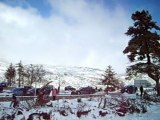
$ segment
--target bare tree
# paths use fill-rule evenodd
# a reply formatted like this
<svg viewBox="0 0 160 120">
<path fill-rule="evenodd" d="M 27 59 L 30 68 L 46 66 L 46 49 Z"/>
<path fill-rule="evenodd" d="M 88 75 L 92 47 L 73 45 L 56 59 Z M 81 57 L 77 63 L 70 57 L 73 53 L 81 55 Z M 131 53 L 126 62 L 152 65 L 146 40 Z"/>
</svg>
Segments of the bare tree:
<svg viewBox="0 0 160 120">
<path fill-rule="evenodd" d="M 46 76 L 46 70 L 44 70 L 42 65 L 36 65 L 30 64 L 27 68 L 26 66 L 25 75 L 27 79 L 27 83 L 30 85 L 32 85 L 32 83 L 37 82 L 42 82 L 42 79 L 43 81 L 45 74 Z"/>
</svg>

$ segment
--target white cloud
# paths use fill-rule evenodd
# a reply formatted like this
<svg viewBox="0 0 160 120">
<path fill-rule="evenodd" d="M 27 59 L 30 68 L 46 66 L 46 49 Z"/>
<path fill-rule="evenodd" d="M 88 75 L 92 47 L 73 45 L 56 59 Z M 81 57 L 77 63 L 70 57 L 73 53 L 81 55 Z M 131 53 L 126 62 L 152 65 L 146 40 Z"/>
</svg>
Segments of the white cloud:
<svg viewBox="0 0 160 120">
<path fill-rule="evenodd" d="M 56 12 L 53 11 L 51 15 L 47 18 L 42 18 L 35 8 L 24 9 L 20 7 L 15 7 L 13 8 L 2 3 L 0 3 L 0 50 L 0 54 L 5 58 L 11 61 L 15 62 L 19 62 L 19 60 L 30 63 L 38 63 L 58 65 L 86 66 L 90 67 L 105 68 L 109 65 L 112 65 L 114 69 L 118 72 L 124 72 L 126 64 L 126 59 L 122 52 L 127 43 L 125 33 L 129 25 L 128 17 L 124 9 L 117 5 L 115 9 L 111 10 L 97 3 L 88 3 L 82 0 L 76 1 L 72 0 L 68 1 L 54 1 L 50 0 L 49 2 L 52 6 Z"/>
</svg>

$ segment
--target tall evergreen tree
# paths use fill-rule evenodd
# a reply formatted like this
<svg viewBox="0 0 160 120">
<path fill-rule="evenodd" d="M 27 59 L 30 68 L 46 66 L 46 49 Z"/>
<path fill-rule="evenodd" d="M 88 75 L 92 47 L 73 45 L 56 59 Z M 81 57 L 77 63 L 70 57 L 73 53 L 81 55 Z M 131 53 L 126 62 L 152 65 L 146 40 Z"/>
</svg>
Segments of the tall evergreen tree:
<svg viewBox="0 0 160 120">
<path fill-rule="evenodd" d="M 117 77 L 116 79 L 116 74 L 110 65 L 109 65 L 105 72 L 104 77 L 103 81 L 102 79 L 102 84 L 104 85 L 108 85 L 106 86 L 110 85 L 114 87 L 119 87 L 117 86 L 119 83 Z"/>
<path fill-rule="evenodd" d="M 12 66 L 12 62 L 9 67 L 6 71 L 5 73 L 5 77 L 7 80 L 7 81 L 9 84 L 10 85 L 15 82 L 16 72 L 16 71 L 13 65 Z"/>
<path fill-rule="evenodd" d="M 18 77 L 18 85 L 19 87 L 23 84 L 24 80 L 24 67 L 22 63 L 22 61 L 20 61 L 17 65 L 18 69 L 17 67 Z"/>
<path fill-rule="evenodd" d="M 137 11 L 131 15 L 133 16 L 131 17 L 134 22 L 133 26 L 129 27 L 128 31 L 125 34 L 129 36 L 131 36 L 131 38 L 128 44 L 128 45 L 123 52 L 125 54 L 127 54 L 128 58 L 132 64 L 132 65 L 127 68 L 127 72 L 129 77 L 131 78 L 139 73 L 146 74 L 154 80 L 155 80 L 156 84 L 157 91 L 157 95 L 160 95 L 159 81 L 160 77 L 160 67 L 159 63 L 160 59 L 160 37 L 158 34 L 159 29 L 160 31 L 160 27 L 152 20 L 152 16 L 150 15 L 148 11 L 143 10 L 141 11 Z"/>
</svg>

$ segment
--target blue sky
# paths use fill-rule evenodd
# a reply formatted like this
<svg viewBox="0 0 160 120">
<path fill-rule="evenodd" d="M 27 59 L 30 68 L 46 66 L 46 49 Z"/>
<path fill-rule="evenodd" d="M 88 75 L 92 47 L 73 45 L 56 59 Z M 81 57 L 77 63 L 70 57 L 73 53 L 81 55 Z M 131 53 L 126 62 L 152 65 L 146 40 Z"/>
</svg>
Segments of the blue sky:
<svg viewBox="0 0 160 120">
<path fill-rule="evenodd" d="M 131 14 L 137 10 L 148 10 L 151 14 L 154 20 L 160 25 L 160 18 L 159 14 L 160 8 L 158 5 L 160 5 L 159 0 L 0 0 L 0 59 L 15 63 L 19 62 L 21 59 L 24 63 L 28 64 L 32 63 L 57 65 L 91 67 L 95 68 L 106 69 L 110 64 L 117 73 L 124 73 L 126 68 L 129 64 L 128 60 L 122 52 L 127 45 L 129 38 L 124 34 L 127 30 L 133 23 L 131 19 Z"/>
</svg>

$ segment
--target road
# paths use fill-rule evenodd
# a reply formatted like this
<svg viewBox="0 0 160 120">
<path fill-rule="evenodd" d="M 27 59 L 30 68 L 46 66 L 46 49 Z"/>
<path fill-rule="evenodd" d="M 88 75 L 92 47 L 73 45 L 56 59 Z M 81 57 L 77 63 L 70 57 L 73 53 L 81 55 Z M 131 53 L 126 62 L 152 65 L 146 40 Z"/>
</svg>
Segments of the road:
<svg viewBox="0 0 160 120">
<path fill-rule="evenodd" d="M 80 98 L 78 97 L 82 98 L 97 97 L 101 97 L 105 95 L 106 94 L 92 94 L 78 95 L 74 95 L 64 94 L 60 94 L 62 95 L 57 95 L 56 97 L 57 101 L 59 99 L 69 99 Z M 31 100 L 37 97 L 35 96 L 17 96 L 17 97 L 20 101 L 27 100 Z M 9 101 L 13 100 L 12 99 L 12 97 L 10 96 L 1 96 L 0 98 L 0 102 Z M 50 101 L 52 98 L 52 96 L 49 96 Z"/>
</svg>

